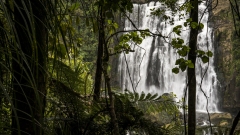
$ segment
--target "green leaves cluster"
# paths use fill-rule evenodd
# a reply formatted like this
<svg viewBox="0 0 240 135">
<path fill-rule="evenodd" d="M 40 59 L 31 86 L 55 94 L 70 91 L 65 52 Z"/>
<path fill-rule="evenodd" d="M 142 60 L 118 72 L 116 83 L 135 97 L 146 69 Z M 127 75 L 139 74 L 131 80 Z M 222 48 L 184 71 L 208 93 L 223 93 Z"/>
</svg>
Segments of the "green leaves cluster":
<svg viewBox="0 0 240 135">
<path fill-rule="evenodd" d="M 118 28 L 119 27 L 117 23 L 112 20 L 107 20 L 107 25 L 108 23 L 107 28 L 107 32 L 108 30 L 109 34 L 113 34 Z"/>
<path fill-rule="evenodd" d="M 184 22 L 184 25 L 185 27 L 189 26 L 194 29 L 198 29 L 196 28 L 200 29 L 200 30 L 204 28 L 204 25 L 201 23 L 194 22 L 193 23 L 192 18 L 190 18 L 185 21 L 187 22 Z"/>
<path fill-rule="evenodd" d="M 210 51 L 205 52 L 205 51 L 200 50 L 196 50 L 197 56 L 197 57 L 201 58 L 202 62 L 205 63 L 209 62 L 209 57 L 212 57 L 213 55 L 214 54 Z"/>
<path fill-rule="evenodd" d="M 182 25 L 178 25 L 173 28 L 173 32 L 177 34 L 179 37 L 181 33 L 181 31 Z"/>
<path fill-rule="evenodd" d="M 182 44 L 184 44 L 184 40 L 180 38 L 174 38 L 171 43 L 172 43 L 173 48 L 177 49 L 177 53 L 182 57 L 188 56 L 187 55 L 190 49 L 188 46 L 184 45 Z M 194 68 L 194 64 L 190 61 L 192 60 L 187 60 L 183 58 L 179 58 L 181 59 L 177 59 L 175 65 L 176 65 L 178 66 L 174 68 L 173 67 L 172 72 L 176 74 L 179 73 L 179 69 L 181 69 L 181 71 L 185 71 L 187 67 L 192 68 Z M 176 28 L 175 30 L 178 34 L 179 30 L 179 29 L 181 25 L 178 26 L 174 28 Z"/>
<path fill-rule="evenodd" d="M 141 44 L 143 40 L 146 36 L 150 36 L 149 30 L 144 30 L 146 31 L 139 31 L 141 32 L 133 31 L 135 32 L 130 32 L 121 36 L 120 39 L 120 40 L 119 44 L 114 47 L 114 51 L 116 52 L 120 52 L 124 51 L 128 54 L 131 50 L 130 45 L 128 45 L 132 42 L 136 44 Z"/>
<path fill-rule="evenodd" d="M 125 93 L 119 93 L 118 95 L 128 98 L 131 103 L 135 104 L 135 106 L 144 111 L 150 114 L 153 113 L 159 113 L 164 111 L 169 113 L 170 114 L 177 111 L 177 113 L 180 106 L 175 100 L 176 99 L 176 95 L 172 93 L 164 93 L 164 94 L 160 96 L 156 93 L 156 94 L 147 93 L 147 94 L 143 92 L 139 93 L 134 93 L 128 90 L 125 90 Z"/>
<path fill-rule="evenodd" d="M 186 60 L 183 58 L 179 58 L 181 59 L 177 59 L 175 65 L 177 65 L 179 66 L 174 68 L 173 67 L 172 72 L 176 74 L 179 73 L 179 69 L 181 69 L 181 71 L 185 71 L 187 67 L 190 68 L 194 68 L 194 64 L 190 61 L 192 60 Z M 200 50 L 198 50 L 196 51 L 197 57 L 201 58 L 202 62 L 205 63 L 209 62 L 209 57 L 212 57 L 213 55 L 214 54 L 210 51 L 207 51 L 207 52 Z M 178 52 L 180 56 L 181 56 L 179 52 Z"/>
<path fill-rule="evenodd" d="M 184 57 L 187 56 L 188 51 L 189 53 L 190 48 L 188 46 L 184 45 L 183 46 L 184 40 L 180 38 L 176 38 L 172 39 L 172 42 L 171 43 L 173 47 L 174 48 L 178 50 L 177 52 L 180 56 Z"/>
<path fill-rule="evenodd" d="M 186 60 L 182 58 L 178 59 L 177 58 L 175 65 L 177 65 L 179 66 L 174 68 L 173 67 L 172 72 L 176 74 L 179 73 L 179 70 L 180 68 L 183 73 L 185 71 L 187 67 L 190 68 L 194 68 L 194 65 L 191 60 Z"/>
<path fill-rule="evenodd" d="M 173 48 L 177 49 L 177 53 L 182 57 L 186 57 L 191 48 L 190 48 L 186 45 L 182 45 L 184 44 L 184 40 L 180 38 L 173 38 L 171 42 Z M 194 65 L 191 60 L 186 60 L 183 58 L 179 58 L 181 59 L 177 59 L 175 65 L 177 65 L 178 66 L 174 68 L 173 67 L 172 72 L 176 74 L 179 73 L 179 69 L 181 69 L 181 71 L 184 71 L 188 68 L 194 68 Z M 201 58 L 202 62 L 205 63 L 209 62 L 209 57 L 212 57 L 213 53 L 211 51 L 207 51 L 207 52 L 201 50 L 197 50 L 196 53 L 197 57 Z M 194 29 L 203 29 L 204 27 L 205 26 L 201 23 L 194 22 L 193 23 L 192 18 L 190 18 L 185 21 L 187 22 L 184 22 L 184 27 L 188 27 L 189 26 Z M 183 25 L 178 25 L 173 28 L 173 31 L 176 35 L 181 36 L 182 26 Z"/>
</svg>

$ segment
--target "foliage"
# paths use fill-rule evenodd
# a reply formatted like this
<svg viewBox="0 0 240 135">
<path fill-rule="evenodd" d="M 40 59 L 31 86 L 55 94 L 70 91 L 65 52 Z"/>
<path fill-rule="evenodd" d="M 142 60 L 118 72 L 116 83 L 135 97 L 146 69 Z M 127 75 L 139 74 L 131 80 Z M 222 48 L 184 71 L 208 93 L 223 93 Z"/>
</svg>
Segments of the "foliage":
<svg viewBox="0 0 240 135">
<path fill-rule="evenodd" d="M 44 25 L 47 30 L 47 40 L 42 42 L 46 43 L 46 52 L 43 56 L 39 56 L 36 50 L 42 45 L 37 41 L 39 33 L 35 31 L 37 29 L 34 19 L 44 23 L 46 20 L 40 20 L 28 9 L 34 9 L 40 5 L 26 5 L 31 7 L 22 9 L 27 15 L 23 20 L 30 25 L 24 28 L 29 38 L 32 49 L 33 55 L 25 55 L 18 41 L 21 37 L 16 33 L 14 24 L 17 24 L 14 19 L 18 17 L 13 15 L 19 8 L 15 1 L 0 1 L 0 90 L 0 134 L 10 134 L 11 121 L 10 120 L 16 110 L 13 102 L 14 84 L 13 80 L 16 78 L 12 62 L 18 63 L 26 75 L 23 77 L 29 85 L 23 87 L 32 88 L 37 91 L 33 94 L 35 98 L 41 105 L 46 103 L 44 115 L 44 124 L 39 123 L 45 134 L 58 134 L 67 135 L 71 134 L 98 135 L 106 135 L 111 133 L 113 128 L 109 111 L 110 109 L 109 104 L 110 100 L 108 96 L 102 96 L 98 102 L 92 101 L 92 69 L 95 68 L 96 52 L 98 43 L 97 34 L 98 31 L 108 31 L 105 34 L 107 40 L 104 47 L 107 51 L 111 51 L 110 44 L 113 43 L 112 37 L 122 32 L 116 31 L 120 28 L 117 23 L 115 13 L 122 14 L 120 13 L 132 12 L 133 5 L 130 0 L 92 0 L 88 1 L 84 0 L 77 1 L 57 0 L 56 1 L 46 0 L 48 4 L 44 7 L 47 11 L 47 19 Z M 127 91 L 124 93 L 117 93 L 114 97 L 115 110 L 121 135 L 130 132 L 133 134 L 177 134 L 182 130 L 179 109 L 181 106 L 180 102 L 175 102 L 175 95 L 172 93 L 167 93 L 161 96 L 142 93 L 134 93 Z M 153 35 L 148 29 L 131 31 L 120 36 L 120 43 L 114 46 L 114 53 L 119 53 L 123 51 L 127 53 L 134 50 L 130 49 L 129 43 L 140 44 L 145 37 Z M 187 67 L 194 68 L 193 63 L 185 58 L 190 49 L 181 38 L 174 38 L 171 43 L 181 58 L 176 61 L 177 67 L 173 69 L 173 73 L 178 73 L 180 68 L 183 72 Z M 181 6 L 177 5 L 175 0 L 164 0 L 166 6 L 174 11 L 191 9 L 188 2 Z M 199 50 L 195 53 L 206 63 L 213 53 Z M 184 24 L 185 27 L 191 27 L 195 29 L 203 29 L 203 24 L 199 24 L 188 19 Z M 163 9 L 152 9 L 152 15 L 162 16 L 171 23 L 174 23 L 170 17 L 163 14 Z M 40 69 L 47 75 L 46 80 L 41 80 L 33 74 Z M 40 88 L 34 84 L 43 83 L 46 85 L 47 93 L 38 93 Z M 99 14 L 100 10 L 104 11 L 104 28 L 100 29 L 100 21 Z M 182 25 L 177 25 L 172 31 L 180 37 Z M 29 103 L 25 105 L 33 110 L 37 107 Z M 39 64 L 42 59 L 46 59 L 46 65 Z M 27 0 L 19 1 L 23 3 L 31 2 Z M 15 50 L 19 58 L 13 56 Z M 35 63 L 39 68 L 33 68 Z M 32 58 L 30 63 L 27 58 Z M 28 119 L 30 122 L 35 120 Z M 27 114 L 33 116 L 36 114 Z M 180 14 L 179 18 L 183 17 Z M 17 73 L 22 75 L 22 72 Z M 43 98 L 43 100 L 38 99 Z"/>
<path fill-rule="evenodd" d="M 124 93 L 119 93 L 115 95 L 115 109 L 118 121 L 121 134 L 126 134 L 127 132 L 136 133 L 142 134 L 143 133 L 151 135 L 154 134 L 165 134 L 178 133 L 182 130 L 179 126 L 178 116 L 179 112 L 177 108 L 177 104 L 173 101 L 174 95 L 170 94 L 166 94 L 160 97 L 156 95 L 147 94 L 143 93 L 138 97 L 132 98 L 136 94 L 129 92 Z M 52 90 L 48 99 L 49 106 L 46 115 L 46 125 L 48 125 L 45 131 L 49 134 L 57 133 L 60 134 L 76 134 L 106 135 L 110 133 L 112 127 L 108 113 L 108 109 L 106 99 L 109 103 L 109 99 L 101 98 L 100 103 L 93 103 L 87 98 L 80 97 L 67 93 L 65 87 L 65 91 L 61 90 Z M 165 122 L 160 120 L 165 117 Z M 166 121 L 166 117 L 170 117 L 168 121 Z M 161 116 L 158 120 L 153 119 Z M 166 112 L 166 115 L 160 116 Z M 60 88 L 60 87 L 53 88 L 53 89 Z M 155 113 L 159 111 L 159 114 Z"/>
<path fill-rule="evenodd" d="M 184 45 L 184 40 L 178 37 L 172 39 L 171 44 L 173 47 L 173 48 L 177 49 L 177 51 L 178 55 L 182 58 L 177 59 L 175 65 L 177 65 L 179 66 L 174 68 L 173 67 L 172 72 L 176 74 L 179 73 L 179 69 L 181 69 L 181 71 L 185 71 L 187 68 L 194 68 L 194 65 L 191 60 L 187 60 L 183 58 L 186 57 L 188 55 L 189 51 L 191 48 L 186 45 Z M 196 53 L 197 57 L 201 58 L 202 62 L 205 63 L 209 62 L 209 57 L 212 57 L 213 55 L 213 53 L 212 52 L 208 50 L 207 52 L 200 50 L 196 50 Z M 203 29 L 204 25 L 201 23 L 194 22 L 193 23 L 192 18 L 188 18 L 184 23 L 184 27 L 190 27 L 194 29 L 199 29 L 199 30 Z M 182 27 L 183 27 L 182 25 L 178 25 L 173 28 L 173 31 L 176 35 L 181 36 Z"/>
<path fill-rule="evenodd" d="M 141 110 L 143 118 L 139 118 L 141 120 L 141 119 L 147 119 L 143 121 L 149 121 L 147 124 L 150 124 L 149 122 L 152 122 L 155 123 L 155 125 L 158 125 L 162 127 L 160 129 L 155 127 L 157 127 L 151 124 L 153 127 L 150 126 L 149 127 L 146 125 L 146 123 L 141 123 L 145 125 L 142 128 L 146 130 L 143 130 L 145 132 L 149 134 L 157 134 L 157 133 L 160 133 L 160 130 L 163 134 L 174 134 L 174 133 L 180 133 L 183 130 L 181 126 L 180 114 L 179 110 L 181 108 L 181 101 L 178 102 L 175 101 L 176 95 L 173 94 L 173 93 L 165 93 L 162 96 L 158 96 L 158 94 L 154 94 L 153 95 L 149 93 L 148 94 L 145 94 L 143 91 L 140 95 L 139 93 L 133 93 L 127 90 L 125 90 L 125 93 L 118 93 L 116 96 L 117 97 L 117 99 L 119 98 L 123 103 L 124 101 L 128 103 L 125 104 L 126 105 L 120 108 L 123 108 L 126 106 L 128 107 L 128 105 L 132 105 L 133 107 L 131 107 L 131 108 L 135 107 L 137 110 Z M 139 112 L 139 111 L 134 111 L 134 112 Z M 135 129 L 135 130 L 139 130 L 139 129 Z M 144 128 L 148 127 L 147 129 Z M 134 130 L 133 128 L 130 129 Z M 131 119 L 131 120 L 134 120 L 134 119 Z M 156 129 L 153 129 L 153 128 L 156 128 Z M 115 104 L 118 105 L 118 104 Z M 129 116 L 131 118 L 130 116 Z"/>
<path fill-rule="evenodd" d="M 143 39 L 147 36 L 150 36 L 149 30 L 146 30 L 144 31 L 137 32 L 137 31 L 126 33 L 128 34 L 122 34 L 124 35 L 120 36 L 120 41 L 118 45 L 114 46 L 114 49 L 115 53 L 119 53 L 120 52 L 125 51 L 127 55 L 130 51 L 132 51 L 129 44 L 132 43 L 137 44 L 141 44 Z"/>
</svg>

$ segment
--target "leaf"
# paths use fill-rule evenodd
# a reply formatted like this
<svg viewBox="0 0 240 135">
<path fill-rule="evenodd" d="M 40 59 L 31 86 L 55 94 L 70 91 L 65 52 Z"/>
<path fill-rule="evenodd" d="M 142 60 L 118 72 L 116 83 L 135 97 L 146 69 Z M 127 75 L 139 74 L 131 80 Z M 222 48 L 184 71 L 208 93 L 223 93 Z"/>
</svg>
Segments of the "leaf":
<svg viewBox="0 0 240 135">
<path fill-rule="evenodd" d="M 194 64 L 191 62 L 189 63 L 188 64 L 189 69 L 190 68 L 194 68 Z"/>
<path fill-rule="evenodd" d="M 173 28 L 173 32 L 180 36 L 181 30 L 180 32 L 180 28 L 182 28 L 182 25 L 178 25 Z"/>
<path fill-rule="evenodd" d="M 200 29 L 203 29 L 204 27 L 204 26 L 201 22 L 199 25 Z"/>
<path fill-rule="evenodd" d="M 206 52 L 206 54 L 208 57 L 212 57 L 213 55 L 214 54 L 210 51 Z"/>
<path fill-rule="evenodd" d="M 108 24 L 112 24 L 112 20 L 107 20 Z"/>
<path fill-rule="evenodd" d="M 155 94 L 151 97 L 150 98 L 149 100 L 151 100 L 155 99 L 158 95 L 157 93 Z"/>
<path fill-rule="evenodd" d="M 196 50 L 196 51 L 198 55 L 198 57 L 203 57 L 201 56 L 205 55 L 205 52 L 201 50 Z"/>
<path fill-rule="evenodd" d="M 198 27 L 198 23 L 196 22 L 191 22 L 191 24 L 190 24 L 192 29 L 196 29 Z"/>
<path fill-rule="evenodd" d="M 201 58 L 202 62 L 205 63 L 209 62 L 209 57 L 205 56 L 204 56 L 202 57 Z"/>
<path fill-rule="evenodd" d="M 192 18 L 190 18 L 185 21 L 187 22 L 192 22 Z"/>
<path fill-rule="evenodd" d="M 149 100 L 151 96 L 151 94 L 149 92 L 144 100 Z"/>
<path fill-rule="evenodd" d="M 72 11 L 80 7 L 80 3 L 78 2 L 74 4 L 68 9 L 71 11 Z"/>
<path fill-rule="evenodd" d="M 134 93 L 135 97 L 135 102 L 139 100 L 139 96 L 138 92 L 136 92 Z"/>
<path fill-rule="evenodd" d="M 118 24 L 117 23 L 113 23 L 113 26 L 116 30 L 118 28 Z"/>
<path fill-rule="evenodd" d="M 177 58 L 175 65 L 178 65 L 184 61 L 184 59 L 182 58 L 178 59 Z"/>
<path fill-rule="evenodd" d="M 187 51 L 186 51 L 182 49 L 180 50 L 178 50 L 177 52 L 180 56 L 184 56 L 183 57 L 187 55 Z"/>
<path fill-rule="evenodd" d="M 145 95 L 145 94 L 146 93 L 142 92 L 140 97 L 139 100 L 140 101 L 142 101 L 144 99 Z"/>
<path fill-rule="evenodd" d="M 185 63 L 181 63 L 179 66 L 182 72 L 184 72 L 186 70 L 187 66 Z"/>
<path fill-rule="evenodd" d="M 184 42 L 184 40 L 180 38 L 177 38 L 178 42 L 178 44 L 183 44 Z"/>
<path fill-rule="evenodd" d="M 178 74 L 179 72 L 179 68 L 176 67 L 172 69 L 172 71 L 173 73 Z"/>
<path fill-rule="evenodd" d="M 128 93 L 130 99 L 134 100 L 132 99 L 134 99 L 134 94 L 131 92 Z"/>
</svg>

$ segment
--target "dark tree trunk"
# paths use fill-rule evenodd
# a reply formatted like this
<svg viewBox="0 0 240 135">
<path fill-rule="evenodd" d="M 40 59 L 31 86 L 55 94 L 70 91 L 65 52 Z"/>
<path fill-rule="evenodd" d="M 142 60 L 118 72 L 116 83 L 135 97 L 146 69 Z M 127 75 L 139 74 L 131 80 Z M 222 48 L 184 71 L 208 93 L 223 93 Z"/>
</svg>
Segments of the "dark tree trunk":
<svg viewBox="0 0 240 135">
<path fill-rule="evenodd" d="M 3 69 L 4 70 L 3 66 L 5 62 L 4 61 L 4 53 L 5 55 L 4 49 L 5 51 L 7 50 L 3 48 L 5 48 L 6 42 L 4 41 L 6 41 L 5 37 L 5 33 L 3 29 L 0 29 L 0 85 L 3 85 L 3 79 L 4 73 Z M 0 87 L 0 111 L 1 109 L 2 105 L 3 93 L 3 89 L 4 91 L 3 87 Z M 0 19 L 0 28 L 4 28 L 2 21 Z"/>
<path fill-rule="evenodd" d="M 195 135 L 196 121 L 196 83 L 195 68 L 194 68 L 188 68 L 187 72 L 188 80 L 188 135 Z M 188 55 L 188 60 L 191 60 L 195 67 L 196 55 L 197 38 L 198 32 L 198 28 L 193 29 L 192 27 L 190 31 L 189 47 L 191 48 Z M 190 0 L 191 4 L 192 2 L 193 9 L 191 10 L 190 17 L 190 19 L 191 17 L 193 22 L 197 22 L 198 24 L 198 0 Z"/>
<path fill-rule="evenodd" d="M 98 101 L 100 97 L 100 93 L 102 80 L 102 75 L 103 71 L 102 67 L 103 51 L 105 36 L 104 33 L 104 21 L 105 21 L 103 16 L 103 12 L 101 8 L 100 7 L 99 17 L 100 17 L 98 21 L 98 46 L 97 61 L 95 77 L 94 94 L 93 96 L 94 100 L 94 101 Z"/>
<path fill-rule="evenodd" d="M 18 135 L 19 133 L 22 135 L 43 135 L 43 118 L 45 105 L 46 87 L 47 80 L 46 77 L 46 57 L 47 59 L 46 44 L 47 33 L 46 24 L 46 13 L 45 0 L 15 0 L 14 11 L 15 32 L 16 44 L 12 46 L 12 54 L 13 60 L 12 64 L 13 76 L 13 105 L 14 109 L 12 111 L 12 135 Z"/>
<path fill-rule="evenodd" d="M 236 117 L 235 117 L 233 122 L 232 125 L 229 135 L 233 135 L 234 133 L 234 131 L 236 127 L 238 124 L 240 117 L 240 111 L 239 111 Z"/>
</svg>

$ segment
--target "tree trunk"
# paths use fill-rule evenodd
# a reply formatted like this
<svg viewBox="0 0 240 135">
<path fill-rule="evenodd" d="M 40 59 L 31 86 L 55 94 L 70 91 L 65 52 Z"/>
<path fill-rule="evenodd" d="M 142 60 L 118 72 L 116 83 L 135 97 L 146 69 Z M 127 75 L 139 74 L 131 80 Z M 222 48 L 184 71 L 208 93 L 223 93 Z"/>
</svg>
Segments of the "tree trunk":
<svg viewBox="0 0 240 135">
<path fill-rule="evenodd" d="M 112 91 L 110 84 L 110 77 L 108 75 L 107 71 L 108 61 L 106 61 L 104 62 L 106 67 L 103 69 L 105 80 L 106 86 L 107 84 L 107 88 L 109 99 L 110 104 L 109 107 L 109 111 L 111 119 L 111 123 L 113 124 L 113 135 L 120 135 L 119 133 L 119 129 L 118 122 L 115 110 L 114 99 L 114 93 Z"/>
<path fill-rule="evenodd" d="M 99 18 L 100 17 L 98 21 L 99 21 L 98 28 L 98 47 L 97 60 L 97 64 L 95 76 L 94 94 L 93 96 L 94 100 L 94 101 L 98 101 L 100 97 L 100 93 L 102 80 L 102 71 L 103 73 L 102 65 L 103 51 L 104 37 L 105 37 L 104 34 L 104 21 L 105 21 L 103 16 L 103 12 L 101 8 L 100 6 Z"/>
<path fill-rule="evenodd" d="M 4 61 L 4 57 L 6 49 L 4 49 L 6 45 L 5 38 L 5 34 L 4 30 L 1 29 L 0 32 L 0 86 L 3 85 L 3 81 L 4 71 L 3 73 L 4 68 L 3 66 L 5 62 Z M 3 92 L 4 91 L 3 87 L 0 87 L 0 111 L 2 108 L 2 100 L 4 96 L 2 95 L 4 95 Z M 0 19 L 0 28 L 4 28 L 3 25 L 2 21 Z"/>
<path fill-rule="evenodd" d="M 12 111 L 12 135 L 43 135 L 43 120 L 45 104 L 46 88 L 47 79 L 46 78 L 46 61 L 47 55 L 46 40 L 47 36 L 46 21 L 46 8 L 44 0 L 15 0 L 14 11 L 15 30 L 15 34 L 16 44 L 12 46 L 12 54 L 13 60 L 12 64 L 13 76 L 13 105 L 14 109 Z"/>
<path fill-rule="evenodd" d="M 187 72 L 188 80 L 188 135 L 195 135 L 196 123 L 196 83 L 195 68 L 191 68 L 188 68 Z M 191 26 L 190 32 L 189 47 L 191 48 L 188 55 L 188 60 L 191 60 L 195 67 L 196 55 L 197 38 L 198 32 L 198 28 L 193 29 Z M 190 18 L 192 18 L 192 21 L 198 23 L 198 0 L 190 0 L 190 3 L 191 1 L 193 7 L 190 13 Z"/>
</svg>

